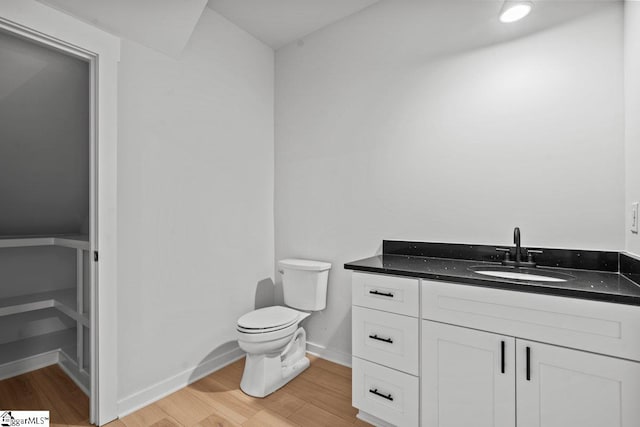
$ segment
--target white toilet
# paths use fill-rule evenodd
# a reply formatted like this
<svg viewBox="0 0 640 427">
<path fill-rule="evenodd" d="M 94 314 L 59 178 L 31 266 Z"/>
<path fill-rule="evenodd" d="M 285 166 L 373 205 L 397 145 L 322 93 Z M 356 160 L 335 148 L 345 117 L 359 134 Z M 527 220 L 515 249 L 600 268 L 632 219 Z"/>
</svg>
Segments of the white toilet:
<svg viewBox="0 0 640 427">
<path fill-rule="evenodd" d="M 239 347 L 247 353 L 244 371 L 240 387 L 246 394 L 257 397 L 264 397 L 278 389 L 307 368 L 310 362 L 306 355 L 306 334 L 304 329 L 299 326 L 300 322 L 309 316 L 311 311 L 319 311 L 325 309 L 328 278 L 328 273 L 332 264 L 325 262 L 295 259 L 279 260 L 280 273 L 282 273 L 284 302 L 288 307 L 278 306 L 262 308 L 243 315 L 237 322 L 238 340 Z"/>
</svg>

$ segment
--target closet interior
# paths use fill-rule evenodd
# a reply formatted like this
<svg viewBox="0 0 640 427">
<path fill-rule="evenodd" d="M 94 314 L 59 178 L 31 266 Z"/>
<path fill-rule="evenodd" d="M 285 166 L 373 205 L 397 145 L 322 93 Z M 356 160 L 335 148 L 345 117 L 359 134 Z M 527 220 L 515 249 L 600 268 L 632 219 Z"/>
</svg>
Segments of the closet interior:
<svg viewBox="0 0 640 427">
<path fill-rule="evenodd" d="M 57 363 L 88 396 L 91 386 L 91 334 L 90 327 L 92 282 L 90 249 L 91 209 L 90 69 L 89 62 L 5 32 L 0 32 L 0 380 Z"/>
</svg>

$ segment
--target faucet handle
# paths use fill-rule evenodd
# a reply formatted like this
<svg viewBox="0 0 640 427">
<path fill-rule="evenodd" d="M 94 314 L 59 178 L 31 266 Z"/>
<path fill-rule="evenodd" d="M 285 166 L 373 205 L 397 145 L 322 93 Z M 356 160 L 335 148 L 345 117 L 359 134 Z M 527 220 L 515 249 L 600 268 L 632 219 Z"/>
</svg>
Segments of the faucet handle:
<svg viewBox="0 0 640 427">
<path fill-rule="evenodd" d="M 504 252 L 505 254 L 505 261 L 509 261 L 510 259 L 510 250 L 511 249 L 507 248 L 496 247 L 495 250 L 500 252 Z"/>
<path fill-rule="evenodd" d="M 527 249 L 527 258 L 528 262 L 533 262 L 533 254 L 541 254 L 545 251 L 541 250 L 531 249 Z"/>
</svg>

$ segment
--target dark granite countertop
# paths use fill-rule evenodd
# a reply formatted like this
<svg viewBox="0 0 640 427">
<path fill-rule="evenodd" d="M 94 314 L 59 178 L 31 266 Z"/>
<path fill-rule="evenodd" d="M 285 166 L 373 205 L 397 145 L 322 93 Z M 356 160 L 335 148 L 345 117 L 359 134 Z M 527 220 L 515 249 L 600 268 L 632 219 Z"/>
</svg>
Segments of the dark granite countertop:
<svg viewBox="0 0 640 427">
<path fill-rule="evenodd" d="M 618 272 L 562 268 L 540 267 L 541 270 L 547 270 L 571 275 L 575 278 L 566 282 L 543 282 L 506 279 L 482 275 L 468 268 L 481 265 L 490 266 L 500 265 L 500 263 L 475 260 L 441 258 L 392 254 L 384 254 L 344 264 L 344 268 L 356 271 L 414 277 L 470 285 L 517 291 L 577 298 L 640 306 L 640 286 Z"/>
</svg>

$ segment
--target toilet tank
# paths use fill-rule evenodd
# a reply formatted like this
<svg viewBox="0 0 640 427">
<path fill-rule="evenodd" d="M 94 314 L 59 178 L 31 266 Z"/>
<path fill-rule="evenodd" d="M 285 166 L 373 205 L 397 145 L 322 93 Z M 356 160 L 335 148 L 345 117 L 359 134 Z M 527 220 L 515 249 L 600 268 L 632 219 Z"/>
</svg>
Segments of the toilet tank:
<svg viewBox="0 0 640 427">
<path fill-rule="evenodd" d="M 326 306 L 326 300 L 329 268 L 331 268 L 331 264 L 326 262 L 300 259 L 286 259 L 279 261 L 279 268 L 282 274 L 283 286 L 284 302 L 287 306 L 301 310 L 312 311 L 316 311 L 323 310 Z"/>
</svg>

